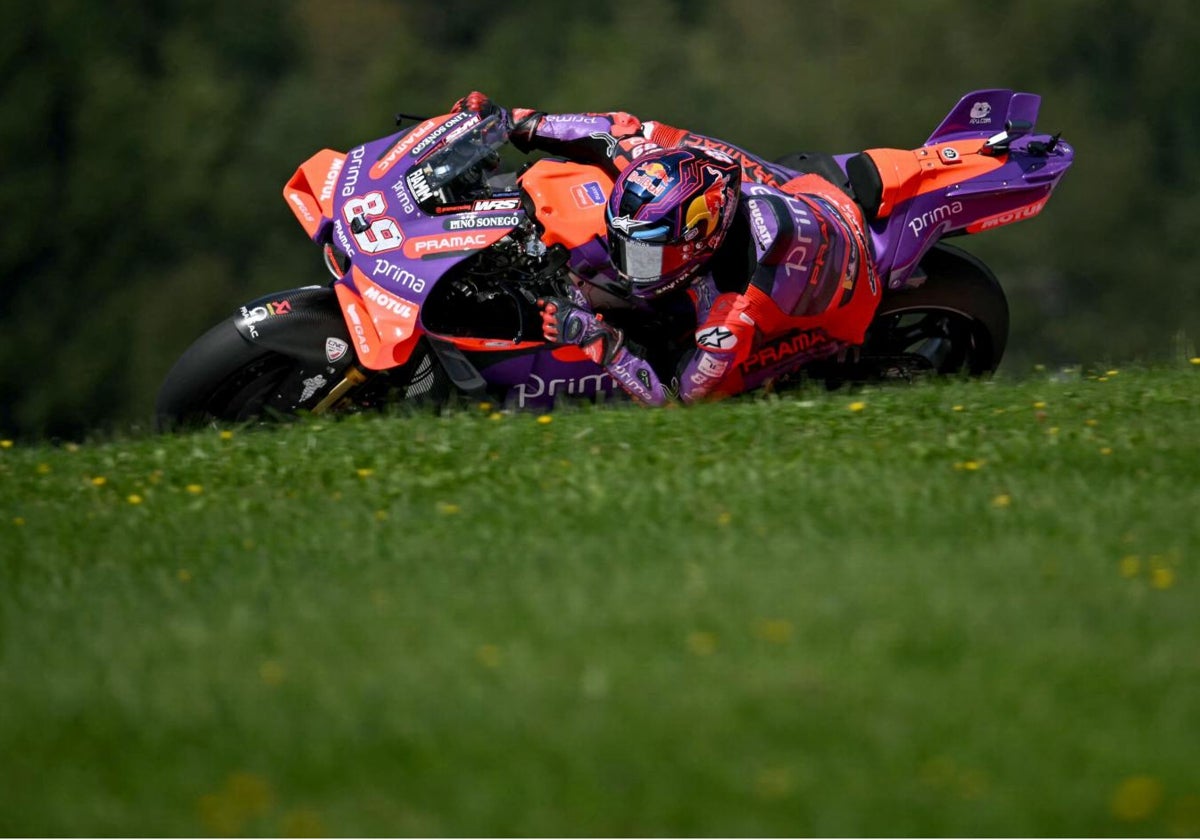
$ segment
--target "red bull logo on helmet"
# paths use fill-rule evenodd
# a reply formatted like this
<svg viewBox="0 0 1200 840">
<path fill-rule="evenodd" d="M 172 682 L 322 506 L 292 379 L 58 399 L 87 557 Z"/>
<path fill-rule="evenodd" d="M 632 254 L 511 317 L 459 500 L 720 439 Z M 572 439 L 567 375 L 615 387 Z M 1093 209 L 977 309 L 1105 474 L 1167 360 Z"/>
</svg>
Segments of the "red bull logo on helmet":
<svg viewBox="0 0 1200 840">
<path fill-rule="evenodd" d="M 719 226 L 722 211 L 727 201 L 726 189 L 730 178 L 707 166 L 704 172 L 715 177 L 712 183 L 705 191 L 690 202 L 685 214 L 685 224 L 688 229 L 696 228 L 703 223 L 704 228 L 700 235 L 707 237 L 714 233 Z"/>
<path fill-rule="evenodd" d="M 637 185 L 655 197 L 659 197 L 667 190 L 670 173 L 664 165 L 655 161 L 640 165 L 628 176 L 628 182 Z"/>
</svg>

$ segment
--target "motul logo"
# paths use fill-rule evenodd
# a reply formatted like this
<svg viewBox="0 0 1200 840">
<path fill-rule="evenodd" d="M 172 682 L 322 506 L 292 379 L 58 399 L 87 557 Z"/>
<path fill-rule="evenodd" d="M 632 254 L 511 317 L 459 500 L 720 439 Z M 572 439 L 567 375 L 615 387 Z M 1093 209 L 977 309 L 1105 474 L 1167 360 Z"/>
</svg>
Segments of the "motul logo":
<svg viewBox="0 0 1200 840">
<path fill-rule="evenodd" d="M 1041 211 L 1048 199 L 1044 198 L 1039 201 L 1011 211 L 986 218 L 969 226 L 968 232 L 973 233 L 1008 224 L 1035 216 Z"/>
</svg>

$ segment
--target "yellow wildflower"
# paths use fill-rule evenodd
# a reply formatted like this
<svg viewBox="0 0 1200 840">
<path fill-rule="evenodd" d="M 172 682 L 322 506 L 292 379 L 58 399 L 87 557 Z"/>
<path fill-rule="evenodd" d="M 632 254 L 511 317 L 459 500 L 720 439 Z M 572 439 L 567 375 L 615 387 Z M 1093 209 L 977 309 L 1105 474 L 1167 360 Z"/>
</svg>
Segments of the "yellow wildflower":
<svg viewBox="0 0 1200 840">
<path fill-rule="evenodd" d="M 1033 407 L 1036 409 L 1043 409 L 1047 407 L 1046 402 L 1038 400 L 1033 403 Z"/>
<path fill-rule="evenodd" d="M 229 430 L 222 430 L 219 435 L 221 440 L 226 441 L 232 440 L 234 433 Z"/>
<path fill-rule="evenodd" d="M 716 648 L 716 636 L 708 632 L 699 631 L 689 634 L 687 640 L 687 644 L 690 651 L 694 654 L 700 656 L 707 656 L 712 654 Z"/>
<path fill-rule="evenodd" d="M 538 423 L 543 425 L 551 423 L 553 419 L 551 415 L 546 414 L 538 417 L 537 420 Z"/>
<path fill-rule="evenodd" d="M 493 412 L 489 415 L 489 419 L 495 421 L 501 420 L 503 418 L 503 414 L 500 412 Z"/>
<path fill-rule="evenodd" d="M 722 511 L 717 518 L 717 523 L 722 526 L 728 525 L 732 520 L 732 515 L 727 511 Z"/>
<path fill-rule="evenodd" d="M 189 583 L 192 579 L 192 575 L 188 569 L 179 569 L 177 572 L 177 579 L 182 583 Z"/>
<path fill-rule="evenodd" d="M 461 509 L 457 504 L 441 501 L 437 502 L 437 511 L 444 515 L 454 515 L 460 513 Z"/>
<path fill-rule="evenodd" d="M 1106 375 L 1110 377 L 1114 377 L 1119 374 L 1119 370 L 1114 369 L 1106 371 Z"/>
<path fill-rule="evenodd" d="M 14 443 L 11 439 L 5 439 L 0 441 L 0 448 L 5 449 L 9 449 L 13 447 Z"/>
<path fill-rule="evenodd" d="M 1154 777 L 1141 775 L 1127 778 L 1118 785 L 1111 797 L 1111 809 L 1114 816 L 1123 822 L 1134 822 L 1146 820 L 1161 806 L 1164 796 L 1162 784 Z"/>
<path fill-rule="evenodd" d="M 259 669 L 260 677 L 265 685 L 273 687 L 280 685 L 284 680 L 286 676 L 285 670 L 281 664 L 273 660 L 269 660 L 262 663 Z"/>
<path fill-rule="evenodd" d="M 49 474 L 51 472 L 51 468 L 49 464 L 43 463 L 39 463 L 36 468 L 36 472 L 41 475 Z"/>
<path fill-rule="evenodd" d="M 1000 509 L 1011 507 L 1011 496 L 1007 494 L 998 494 L 992 501 L 992 506 Z"/>
<path fill-rule="evenodd" d="M 1151 584 L 1155 589 L 1164 590 L 1169 588 L 1174 585 L 1175 579 L 1175 573 L 1173 569 L 1163 566 L 1152 570 L 1151 575 Z"/>
<path fill-rule="evenodd" d="M 756 629 L 756 635 L 763 640 L 777 644 L 787 643 L 792 638 L 793 625 L 785 619 L 770 619 L 758 622 Z"/>
<path fill-rule="evenodd" d="M 127 502 L 132 505 L 138 505 L 142 504 L 144 500 L 142 496 L 138 494 L 134 493 L 127 496 Z"/>
<path fill-rule="evenodd" d="M 107 479 L 103 476 L 96 476 L 91 479 L 90 482 L 93 486 L 98 487 L 102 487 L 107 483 Z"/>
<path fill-rule="evenodd" d="M 358 468 L 356 471 L 357 475 L 360 479 L 364 479 L 370 477 L 374 473 L 373 469 L 369 468 Z"/>
<path fill-rule="evenodd" d="M 1195 365 L 1200 366 L 1200 357 L 1194 357 L 1189 360 L 1192 365 Z"/>
<path fill-rule="evenodd" d="M 1111 447 L 1105 447 L 1100 448 L 1099 453 L 1104 456 L 1111 455 L 1113 451 Z"/>
<path fill-rule="evenodd" d="M 861 412 L 867 407 L 867 402 L 857 401 L 849 404 L 848 409 L 852 412 Z"/>
<path fill-rule="evenodd" d="M 191 494 L 196 495 L 203 493 L 203 486 L 199 484 L 195 483 L 191 483 L 186 486 L 186 491 Z"/>
<path fill-rule="evenodd" d="M 968 460 L 966 461 L 957 462 L 953 465 L 956 470 L 973 471 L 977 471 L 983 466 L 985 462 L 980 460 Z"/>
<path fill-rule="evenodd" d="M 962 405 L 953 405 L 952 410 L 956 412 L 960 412 L 964 411 L 964 406 Z"/>
<path fill-rule="evenodd" d="M 478 407 L 481 412 L 487 413 L 492 411 L 493 405 L 489 402 L 481 402 Z"/>
</svg>

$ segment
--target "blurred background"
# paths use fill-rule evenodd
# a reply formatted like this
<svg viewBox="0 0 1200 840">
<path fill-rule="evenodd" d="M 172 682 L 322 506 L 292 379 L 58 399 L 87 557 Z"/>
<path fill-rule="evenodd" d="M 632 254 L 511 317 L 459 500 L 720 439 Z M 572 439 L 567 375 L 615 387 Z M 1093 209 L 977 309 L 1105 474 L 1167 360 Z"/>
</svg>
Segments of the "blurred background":
<svg viewBox="0 0 1200 840">
<path fill-rule="evenodd" d="M 1077 148 L 1077 163 L 1037 219 L 955 242 L 989 261 L 1010 294 L 1014 327 L 1002 373 L 1022 377 L 1035 365 L 1149 363 L 1191 355 L 1200 332 L 1199 255 L 1200 15 L 1189 0 L 1018 0 L 984 5 L 935 0 L 755 0 L 628 0 L 567 4 L 554 0 L 506 4 L 473 0 L 140 0 L 48 0 L 34 6 L 6 3 L 0 11 L 0 150 L 0 194 L 7 212 L 0 234 L 0 435 L 69 438 L 148 427 L 155 391 L 178 354 L 205 329 L 260 293 L 328 280 L 317 253 L 281 198 L 281 187 L 303 160 L 321 148 L 343 149 L 392 132 L 394 113 L 441 114 L 463 93 L 479 88 L 504 105 L 563 111 L 620 109 L 729 140 L 770 159 L 799 149 L 841 153 L 876 146 L 917 147 L 965 92 L 984 87 L 1009 87 L 1043 95 L 1039 129 L 1061 132 Z"/>
</svg>

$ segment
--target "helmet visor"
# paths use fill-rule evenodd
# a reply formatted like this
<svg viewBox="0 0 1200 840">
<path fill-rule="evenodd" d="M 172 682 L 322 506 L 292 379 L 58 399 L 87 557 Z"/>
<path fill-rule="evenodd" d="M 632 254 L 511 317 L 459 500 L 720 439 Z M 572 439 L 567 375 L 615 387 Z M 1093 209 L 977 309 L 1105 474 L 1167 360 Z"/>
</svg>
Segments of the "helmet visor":
<svg viewBox="0 0 1200 840">
<path fill-rule="evenodd" d="M 611 259 L 614 266 L 621 275 L 637 284 L 647 284 L 676 279 L 692 269 L 692 262 L 684 255 L 684 246 L 679 245 L 652 243 L 624 237 L 610 237 Z"/>
</svg>

